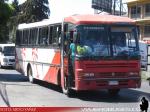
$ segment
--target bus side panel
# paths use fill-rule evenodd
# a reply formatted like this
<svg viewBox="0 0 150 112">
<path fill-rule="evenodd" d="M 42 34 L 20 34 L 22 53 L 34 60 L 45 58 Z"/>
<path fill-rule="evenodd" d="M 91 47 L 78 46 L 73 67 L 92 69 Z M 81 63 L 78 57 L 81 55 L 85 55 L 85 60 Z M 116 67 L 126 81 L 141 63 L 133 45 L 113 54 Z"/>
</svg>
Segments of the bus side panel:
<svg viewBox="0 0 150 112">
<path fill-rule="evenodd" d="M 26 76 L 27 76 L 27 67 L 29 64 L 31 68 L 33 73 L 33 77 L 40 80 L 46 81 L 52 83 L 57 84 L 57 78 L 58 72 L 60 68 L 60 50 L 45 48 L 16 48 L 16 70 L 22 73 Z"/>
<path fill-rule="evenodd" d="M 55 51 L 55 54 L 52 61 L 46 74 L 43 80 L 44 80 L 51 83 L 57 84 L 58 74 L 60 71 L 59 72 L 60 68 L 60 55 L 61 57 L 60 53 L 60 49 L 59 51 Z"/>
<path fill-rule="evenodd" d="M 26 53 L 26 48 L 16 48 L 16 52 L 15 56 L 16 60 L 16 70 L 18 71 L 24 75 L 26 75 L 25 64 L 26 64 L 25 61 L 26 55 L 25 51 Z"/>
<path fill-rule="evenodd" d="M 32 54 L 33 62 L 32 66 L 34 74 L 33 73 L 34 77 L 34 78 L 45 81 L 50 82 L 56 84 L 57 82 L 57 75 L 60 65 L 60 50 L 57 50 L 53 48 L 54 49 L 50 48 L 52 49 L 48 48 L 32 48 Z"/>
</svg>

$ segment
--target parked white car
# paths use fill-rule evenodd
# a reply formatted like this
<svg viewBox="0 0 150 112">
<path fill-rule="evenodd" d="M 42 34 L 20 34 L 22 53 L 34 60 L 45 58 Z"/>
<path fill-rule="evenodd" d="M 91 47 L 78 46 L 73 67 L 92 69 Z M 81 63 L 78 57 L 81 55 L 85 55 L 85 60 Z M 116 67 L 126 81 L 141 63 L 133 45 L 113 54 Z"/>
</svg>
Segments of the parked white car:
<svg viewBox="0 0 150 112">
<path fill-rule="evenodd" d="M 0 44 L 0 65 L 1 69 L 3 67 L 14 67 L 15 65 L 15 44 Z"/>
</svg>

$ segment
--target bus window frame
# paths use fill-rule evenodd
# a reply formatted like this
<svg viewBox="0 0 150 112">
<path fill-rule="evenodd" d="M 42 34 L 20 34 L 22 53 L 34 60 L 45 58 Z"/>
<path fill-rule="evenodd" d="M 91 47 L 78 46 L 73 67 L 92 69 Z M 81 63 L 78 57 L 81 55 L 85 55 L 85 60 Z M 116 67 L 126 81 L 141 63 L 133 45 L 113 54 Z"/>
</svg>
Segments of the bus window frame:
<svg viewBox="0 0 150 112">
<path fill-rule="evenodd" d="M 28 46 L 36 46 L 37 45 L 38 28 L 35 28 L 35 27 L 34 28 L 30 28 L 30 36 L 29 36 L 29 43 L 28 43 Z M 32 41 L 30 42 L 31 39 Z M 35 34 L 37 34 L 35 35 Z M 33 40 L 32 39 L 33 39 Z"/>
<path fill-rule="evenodd" d="M 39 46 L 48 46 L 49 44 L 47 40 L 48 40 L 49 37 L 48 37 L 49 27 L 48 26 L 43 26 L 43 27 L 38 28 L 39 30 L 38 30 L 38 44 Z M 44 29 L 45 31 L 47 30 L 46 34 L 47 33 L 47 35 L 46 35 L 46 41 L 47 41 L 47 44 L 46 43 L 43 43 L 44 41 L 43 39 L 44 39 L 43 36 L 44 36 L 43 33 L 45 33 L 44 31 Z M 42 43 L 41 43 L 41 39 L 42 39 Z M 47 29 L 45 30 L 45 29 Z"/>
<path fill-rule="evenodd" d="M 18 29 L 18 30 L 20 33 L 17 38 L 16 40 L 17 44 L 17 46 L 22 47 L 27 46 L 25 47 L 29 47 L 40 48 L 38 47 L 43 48 L 47 48 L 47 47 L 56 49 L 60 49 L 59 42 L 59 36 L 61 36 L 61 32 L 62 24 L 60 23 L 56 23 L 58 24 L 53 24 L 36 27 L 22 29 Z M 44 29 L 42 28 L 47 28 L 47 34 L 48 32 L 47 37 L 47 42 L 49 43 L 45 44 L 41 44 L 39 43 L 40 39 L 40 29 Z M 28 36 L 28 40 L 27 38 L 28 43 L 24 44 L 23 41 L 23 32 L 24 30 L 28 30 L 29 31 Z M 36 38 L 34 43 L 30 42 L 31 34 L 33 30 L 38 30 L 34 32 L 36 32 L 35 38 Z M 56 44 L 52 43 L 54 42 L 54 38 L 57 38 Z M 55 31 L 55 36 L 57 37 L 54 37 L 54 33 Z M 53 28 L 56 27 L 55 29 Z M 58 27 L 58 32 L 57 30 Z M 20 35 L 21 33 L 21 37 Z"/>
</svg>

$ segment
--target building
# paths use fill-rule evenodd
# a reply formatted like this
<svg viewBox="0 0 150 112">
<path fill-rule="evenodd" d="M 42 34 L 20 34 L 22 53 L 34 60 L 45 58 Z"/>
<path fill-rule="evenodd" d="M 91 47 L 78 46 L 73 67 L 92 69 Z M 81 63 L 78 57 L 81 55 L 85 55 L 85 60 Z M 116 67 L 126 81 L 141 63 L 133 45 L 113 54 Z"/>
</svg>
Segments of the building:
<svg viewBox="0 0 150 112">
<path fill-rule="evenodd" d="M 150 0 L 126 0 L 128 8 L 128 16 L 136 21 L 136 22 L 139 26 L 140 30 L 140 40 L 143 40 L 150 44 Z"/>
</svg>

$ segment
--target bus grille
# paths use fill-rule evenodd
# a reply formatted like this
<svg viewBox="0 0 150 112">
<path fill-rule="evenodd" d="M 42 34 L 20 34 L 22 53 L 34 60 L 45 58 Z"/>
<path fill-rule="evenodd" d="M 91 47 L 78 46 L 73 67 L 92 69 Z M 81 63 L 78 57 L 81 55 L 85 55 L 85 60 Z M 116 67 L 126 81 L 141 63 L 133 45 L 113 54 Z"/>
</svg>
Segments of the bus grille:
<svg viewBox="0 0 150 112">
<path fill-rule="evenodd" d="M 9 59 L 9 62 L 15 62 L 15 59 Z"/>
<path fill-rule="evenodd" d="M 107 64 L 85 64 L 86 69 L 95 68 L 136 68 L 137 66 L 137 64 L 135 63 L 107 63 L 109 64 L 105 63 Z"/>
<path fill-rule="evenodd" d="M 112 72 L 108 72 L 104 73 L 96 73 L 97 78 L 110 78 L 115 77 L 120 78 L 124 78 L 128 77 L 128 74 L 125 72 L 114 72 L 114 76 L 112 76 Z"/>
</svg>

